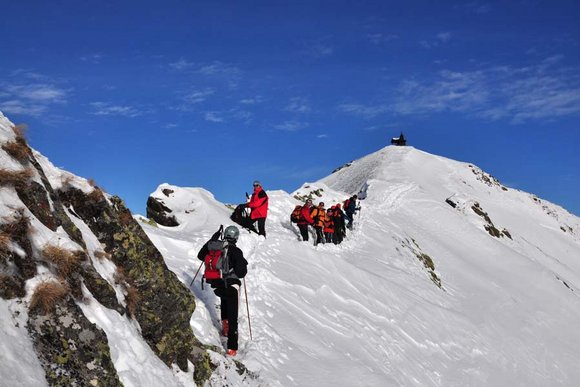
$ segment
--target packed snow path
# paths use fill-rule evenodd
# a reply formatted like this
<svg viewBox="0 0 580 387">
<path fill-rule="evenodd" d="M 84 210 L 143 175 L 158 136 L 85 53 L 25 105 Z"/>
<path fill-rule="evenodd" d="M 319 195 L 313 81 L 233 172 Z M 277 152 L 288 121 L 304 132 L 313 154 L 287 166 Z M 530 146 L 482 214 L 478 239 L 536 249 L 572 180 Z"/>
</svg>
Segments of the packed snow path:
<svg viewBox="0 0 580 387">
<path fill-rule="evenodd" d="M 323 188 L 321 200 L 329 206 L 364 187 L 366 196 L 354 230 L 341 245 L 318 245 L 299 241 L 297 228 L 289 222 L 289 214 L 298 201 L 283 191 L 269 191 L 270 205 L 266 238 L 243 231 L 238 244 L 250 263 L 246 280 L 253 336 L 250 341 L 244 293 L 240 305 L 240 347 L 238 359 L 270 385 L 374 386 L 527 385 L 574 385 L 580 378 L 580 334 L 576 333 L 580 317 L 580 299 L 574 290 L 580 288 L 579 235 L 561 232 L 558 222 L 578 223 L 578 219 L 560 209 L 551 210 L 560 217 L 549 216 L 527 194 L 483 183 L 478 171 L 471 166 L 414 150 L 389 147 L 365 158 L 319 182 L 303 186 L 297 193 L 303 194 Z M 154 194 L 175 210 L 181 225 L 175 228 L 143 226 L 183 284 L 189 285 L 199 265 L 197 251 L 221 224 L 228 225 L 231 211 L 202 189 L 186 189 L 164 185 Z M 204 343 L 220 346 L 218 301 L 209 287 L 202 291 L 199 276 L 191 288 L 199 300 L 191 322 L 195 335 Z M 483 228 L 483 220 L 469 208 L 477 201 L 496 224 L 510 231 L 514 238 L 494 238 Z M 417 257 L 425 253 L 436 265 L 433 274 L 441 280 L 441 289 L 432 279 L 432 274 Z M 455 210 L 443 201 L 454 193 L 460 207 Z M 175 191 L 169 198 L 159 193 L 164 187 Z"/>
</svg>

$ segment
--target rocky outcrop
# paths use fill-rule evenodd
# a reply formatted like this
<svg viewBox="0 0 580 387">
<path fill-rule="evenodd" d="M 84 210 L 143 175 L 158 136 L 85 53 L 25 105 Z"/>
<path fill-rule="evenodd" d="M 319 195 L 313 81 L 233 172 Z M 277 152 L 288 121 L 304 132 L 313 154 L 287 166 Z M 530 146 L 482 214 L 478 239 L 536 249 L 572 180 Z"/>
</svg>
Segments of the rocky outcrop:
<svg viewBox="0 0 580 387">
<path fill-rule="evenodd" d="M 188 323 L 195 308 L 195 300 L 190 291 L 180 283 L 175 274 L 168 270 L 161 255 L 132 216 L 120 198 L 112 197 L 109 202 L 104 196 L 89 197 L 78 189 L 70 188 L 58 194 L 68 206 L 72 206 L 97 237 L 115 264 L 123 269 L 125 275 L 139 293 L 140 302 L 136 305 L 134 314 L 142 330 L 142 335 L 156 354 L 168 365 L 177 364 L 183 371 L 188 369 L 187 361 L 194 363 L 197 376 L 207 374 L 211 364 L 207 359 L 207 355 L 197 356 L 203 347 L 193 335 Z"/>
<path fill-rule="evenodd" d="M 26 297 L 25 283 L 39 274 L 38 267 L 43 266 L 43 277 L 53 279 L 48 282 L 61 285 L 66 291 L 56 294 L 40 294 L 41 284 L 35 287 L 29 309 L 27 328 L 50 385 L 107 386 L 122 386 L 112 361 L 106 334 L 84 315 L 79 305 L 84 302 L 83 285 L 100 304 L 138 321 L 143 337 L 157 355 L 170 367 L 175 364 L 185 371 L 190 360 L 195 366 L 194 375 L 196 383 L 202 385 L 211 375 L 214 368 L 205 347 L 201 345 L 193 335 L 189 322 L 195 307 L 194 296 L 166 266 L 162 257 L 118 197 L 108 198 L 97 186 L 90 193 L 63 181 L 58 190 L 53 188 L 41 164 L 20 136 L 16 153 L 12 146 L 2 148 L 29 172 L 17 184 L 6 180 L 3 189 L 13 190 L 14 203 L 6 207 L 13 208 L 13 215 L 0 219 L 0 297 L 7 299 Z M 72 262 L 66 270 L 56 261 L 34 246 L 34 231 L 30 226 L 32 220 L 38 230 L 40 223 L 53 232 L 64 229 L 68 238 L 61 233 L 55 240 L 63 240 L 74 251 L 66 251 Z M 89 252 L 75 216 L 88 226 L 102 244 L 101 259 L 110 259 L 117 267 L 119 273 L 123 273 L 122 284 L 111 283 L 102 277 L 92 264 Z M 127 294 L 122 305 L 113 287 L 119 285 Z M 159 212 L 167 211 L 161 206 L 157 206 Z"/>
<path fill-rule="evenodd" d="M 173 211 L 165 205 L 162 200 L 150 196 L 147 201 L 146 209 L 146 213 L 147 217 L 154 220 L 155 222 L 164 226 L 173 227 L 180 225 L 174 215 L 170 215 Z"/>
</svg>

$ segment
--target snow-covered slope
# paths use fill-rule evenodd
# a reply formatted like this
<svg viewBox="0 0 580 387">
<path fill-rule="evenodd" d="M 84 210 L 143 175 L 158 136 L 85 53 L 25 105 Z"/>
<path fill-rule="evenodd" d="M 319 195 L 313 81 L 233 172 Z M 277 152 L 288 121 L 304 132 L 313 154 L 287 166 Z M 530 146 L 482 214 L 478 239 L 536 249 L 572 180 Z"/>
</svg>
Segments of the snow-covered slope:
<svg viewBox="0 0 580 387">
<path fill-rule="evenodd" d="M 240 351 L 238 357 L 250 370 L 259 373 L 267 385 L 294 386 L 318 385 L 323 386 L 515 386 L 577 385 L 580 375 L 580 297 L 580 220 L 561 208 L 529 194 L 507 188 L 475 166 L 428 154 L 410 147 L 388 147 L 352 163 L 320 181 L 308 183 L 295 192 L 269 191 L 270 209 L 267 225 L 268 239 L 243 231 L 239 243 L 251 266 L 246 280 L 253 340 L 250 340 L 245 301 L 243 295 L 240 316 Z M 164 255 L 168 265 L 187 286 L 200 265 L 194 255 L 220 224 L 230 224 L 230 211 L 205 190 L 164 185 L 155 192 L 174 213 L 182 225 L 172 228 L 142 224 L 148 235 Z M 295 198 L 310 194 L 329 205 L 358 192 L 363 198 L 353 231 L 341 245 L 318 245 L 299 241 L 297 228 L 289 222 L 289 213 L 299 201 Z M 221 346 L 218 330 L 216 299 L 210 290 L 201 290 L 199 279 L 190 287 L 200 301 L 191 321 L 196 336 L 206 343 Z M 172 189 L 173 194 L 161 195 L 161 189 Z"/>
</svg>

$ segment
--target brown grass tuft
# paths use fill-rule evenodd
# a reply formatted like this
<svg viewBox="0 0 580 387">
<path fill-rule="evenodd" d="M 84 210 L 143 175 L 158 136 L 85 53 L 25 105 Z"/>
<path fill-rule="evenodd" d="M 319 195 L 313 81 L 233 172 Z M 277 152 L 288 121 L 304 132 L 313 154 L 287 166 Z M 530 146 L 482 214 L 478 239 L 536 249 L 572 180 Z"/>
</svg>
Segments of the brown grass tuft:
<svg viewBox="0 0 580 387">
<path fill-rule="evenodd" d="M 71 251 L 57 246 L 51 246 L 49 245 L 42 250 L 42 254 L 47 261 L 50 262 L 56 266 L 57 272 L 62 278 L 67 278 L 71 274 L 77 270 L 80 266 L 81 255 L 75 251 Z"/>
<path fill-rule="evenodd" d="M 0 225 L 0 230 L 5 234 L 14 238 L 18 236 L 27 235 L 31 228 L 30 218 L 26 217 L 24 208 L 18 208 L 12 216 L 6 217 L 2 219 L 4 223 Z"/>
<path fill-rule="evenodd" d="M 111 259 L 111 255 L 108 253 L 104 251 L 100 250 L 96 250 L 93 254 L 95 258 L 99 259 L 100 260 L 109 259 L 109 260 Z"/>
<path fill-rule="evenodd" d="M 17 124 L 19 125 L 15 125 L 12 129 L 16 135 L 16 141 L 19 143 L 26 144 L 26 132 L 28 128 L 29 127 L 25 124 Z"/>
<path fill-rule="evenodd" d="M 123 267 L 119 266 L 117 266 L 116 271 L 114 275 L 114 280 L 116 284 L 119 284 L 124 285 L 127 281 L 127 279 L 125 271 Z"/>
<path fill-rule="evenodd" d="M 102 190 L 100 188 L 96 187 L 87 195 L 90 200 L 94 202 L 99 202 L 103 200 L 104 198 L 104 194 Z"/>
<path fill-rule="evenodd" d="M 97 188 L 97 186 L 96 182 L 93 178 L 89 178 L 87 181 L 87 182 L 91 187 L 96 188 Z"/>
<path fill-rule="evenodd" d="M 5 186 L 9 185 L 16 186 L 21 186 L 25 184 L 33 175 L 32 169 L 28 168 L 23 170 L 17 171 L 9 171 L 4 169 L 0 169 L 0 186 Z"/>
<path fill-rule="evenodd" d="M 0 232 L 0 254 L 4 255 L 8 253 L 9 250 L 10 238 L 5 232 L 1 231 Z"/>
<path fill-rule="evenodd" d="M 28 160 L 29 154 L 29 149 L 27 145 L 17 141 L 13 142 L 8 142 L 2 145 L 2 149 L 3 149 L 11 156 L 15 159 L 21 162 Z"/>
<path fill-rule="evenodd" d="M 65 282 L 50 280 L 52 281 L 44 281 L 37 285 L 30 301 L 30 310 L 33 310 L 37 308 L 41 309 L 43 315 L 54 311 L 56 304 L 59 300 L 63 299 L 70 293 L 70 289 Z"/>
<path fill-rule="evenodd" d="M 137 288 L 133 286 L 129 286 L 126 290 L 127 294 L 126 297 L 126 305 L 127 311 L 130 317 L 134 317 L 138 305 L 141 299 L 141 296 Z"/>
</svg>

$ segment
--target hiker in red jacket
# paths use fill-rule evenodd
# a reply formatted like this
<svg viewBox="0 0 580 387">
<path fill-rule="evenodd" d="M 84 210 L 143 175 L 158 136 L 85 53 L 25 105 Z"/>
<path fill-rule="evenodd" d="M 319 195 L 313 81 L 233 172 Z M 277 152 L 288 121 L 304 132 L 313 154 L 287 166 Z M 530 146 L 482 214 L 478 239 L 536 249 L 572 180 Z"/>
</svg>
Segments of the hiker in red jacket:
<svg viewBox="0 0 580 387">
<path fill-rule="evenodd" d="M 266 193 L 263 189 L 260 182 L 256 180 L 253 184 L 254 191 L 247 205 L 251 210 L 250 218 L 253 223 L 258 222 L 258 234 L 266 237 L 265 227 L 265 223 L 267 215 L 268 207 L 268 197 Z"/>
<path fill-rule="evenodd" d="M 298 222 L 298 226 L 301 235 L 304 241 L 308 241 L 308 226 L 313 224 L 314 222 L 310 214 L 312 205 L 312 200 L 308 199 L 305 204 L 302 208 L 300 218 Z"/>
</svg>

